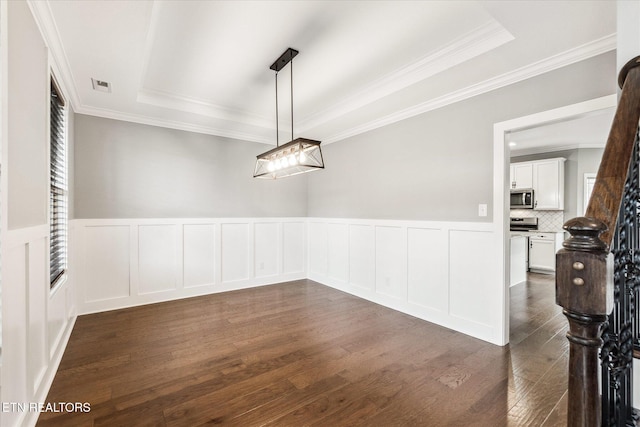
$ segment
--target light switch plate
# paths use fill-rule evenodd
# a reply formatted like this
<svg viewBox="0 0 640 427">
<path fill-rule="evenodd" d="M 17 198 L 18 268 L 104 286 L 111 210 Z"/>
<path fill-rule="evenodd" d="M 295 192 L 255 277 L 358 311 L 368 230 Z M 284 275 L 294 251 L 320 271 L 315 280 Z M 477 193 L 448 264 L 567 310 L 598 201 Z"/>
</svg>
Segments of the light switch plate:
<svg viewBox="0 0 640 427">
<path fill-rule="evenodd" d="M 479 204 L 478 207 L 478 215 L 481 217 L 486 217 L 487 215 L 487 204 Z"/>
</svg>

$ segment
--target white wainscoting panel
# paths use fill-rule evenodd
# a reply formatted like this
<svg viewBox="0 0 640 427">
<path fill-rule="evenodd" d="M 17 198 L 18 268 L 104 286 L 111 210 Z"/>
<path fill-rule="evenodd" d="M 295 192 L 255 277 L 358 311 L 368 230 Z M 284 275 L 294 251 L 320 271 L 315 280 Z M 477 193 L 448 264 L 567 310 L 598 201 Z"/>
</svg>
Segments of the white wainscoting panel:
<svg viewBox="0 0 640 427">
<path fill-rule="evenodd" d="M 328 241 L 327 228 L 328 226 L 326 222 L 321 222 L 311 221 L 308 226 L 309 230 L 308 235 L 309 236 L 308 241 L 314 243 L 309 245 L 308 253 L 309 261 L 309 272 L 320 277 L 326 277 L 328 270 Z"/>
<path fill-rule="evenodd" d="M 447 245 L 446 234 L 440 229 L 408 228 L 408 264 L 407 268 L 408 282 L 408 301 L 419 306 L 445 313 L 448 312 L 448 283 L 447 260 L 448 254 L 443 250 Z"/>
<path fill-rule="evenodd" d="M 50 290 L 49 267 L 49 228 L 47 224 L 4 232 L 5 239 L 2 243 L 2 272 L 4 285 L 2 295 L 2 364 L 3 368 L 0 383 L 3 402 L 44 402 L 75 322 L 75 298 L 68 298 L 68 293 L 73 287 L 75 268 L 73 262 L 75 249 L 71 241 L 76 238 L 72 220 L 69 226 L 69 266 L 65 277 L 54 289 Z M 38 413 L 34 411 L 2 412 L 2 426 L 28 426 L 35 425 Z"/>
<path fill-rule="evenodd" d="M 91 277 L 91 280 L 83 281 L 81 289 L 84 293 L 84 302 L 95 302 L 130 297 L 130 227 L 122 225 L 112 225 L 110 226 L 88 226 L 83 228 L 82 233 L 84 240 L 81 245 L 88 256 L 83 257 L 84 264 L 83 269 L 83 277 Z"/>
<path fill-rule="evenodd" d="M 31 241 L 28 245 L 28 329 L 27 333 L 28 341 L 27 346 L 29 383 L 31 387 L 30 393 L 35 394 L 41 384 L 49 359 L 49 350 L 46 343 L 47 337 L 47 297 L 50 291 L 46 285 L 50 280 L 47 268 L 48 252 L 48 237 L 43 237 Z"/>
<path fill-rule="evenodd" d="M 186 224 L 183 229 L 184 243 L 184 288 L 213 284 L 215 281 L 215 265 L 216 251 L 215 226 L 212 224 Z"/>
<path fill-rule="evenodd" d="M 331 223 L 327 225 L 328 237 L 328 275 L 333 280 L 347 283 L 349 275 L 349 237 L 347 224 L 335 224 Z"/>
<path fill-rule="evenodd" d="M 317 218 L 308 218 L 308 278 L 428 321 L 498 344 L 501 336 L 500 316 L 496 315 L 502 296 L 501 280 L 492 261 L 494 233 L 491 223 L 454 223 L 450 222 Z M 345 270 L 348 274 L 345 282 Z"/>
<path fill-rule="evenodd" d="M 28 241 L 9 247 L 3 242 L 2 276 L 3 283 L 2 296 L 3 300 L 2 309 L 2 366 L 6 368 L 2 369 L 2 400 L 6 402 L 27 402 L 32 395 L 27 379 L 28 363 L 27 335 L 28 307 L 27 303 L 28 283 L 28 257 L 29 251 Z M 2 413 L 3 425 L 16 426 L 20 425 L 25 415 L 13 412 Z"/>
<path fill-rule="evenodd" d="M 491 322 L 492 312 L 486 308 L 494 306 L 494 302 L 489 298 L 493 297 L 482 284 L 486 283 L 485 264 L 491 261 L 481 254 L 490 253 L 493 245 L 493 237 L 488 233 L 451 230 L 449 233 L 450 251 L 449 275 L 450 279 L 450 314 L 461 319 L 489 326 Z"/>
<path fill-rule="evenodd" d="M 322 218 L 217 218 L 213 219 L 106 219 L 76 220 L 79 265 L 83 265 L 78 304 L 78 313 L 87 313 L 305 278 L 309 278 L 417 317 L 496 343 L 502 326 L 498 322 L 499 303 L 503 290 L 492 258 L 495 235 L 492 224 Z"/>
<path fill-rule="evenodd" d="M 249 239 L 249 223 L 239 223 L 237 224 L 222 224 L 222 282 L 229 282 L 239 281 L 248 279 L 250 274 L 249 269 L 250 250 Z"/>
<path fill-rule="evenodd" d="M 54 353 L 59 346 L 64 334 L 67 323 L 69 319 L 69 308 L 68 304 L 73 304 L 75 300 L 72 295 L 72 291 L 68 286 L 63 289 L 57 289 L 52 293 L 47 310 L 48 324 L 47 329 L 49 345 L 49 357 L 53 357 Z"/>
<path fill-rule="evenodd" d="M 177 225 L 141 225 L 138 229 L 138 247 L 139 293 L 142 294 L 171 291 L 178 287 L 177 265 L 178 261 L 178 253 Z"/>
<path fill-rule="evenodd" d="M 82 292 L 78 292 L 78 312 L 84 314 L 188 297 L 306 278 L 306 218 L 200 218 L 195 219 L 92 219 L 76 220 L 79 264 L 84 266 L 79 281 Z"/>
<path fill-rule="evenodd" d="M 279 224 L 275 223 L 254 223 L 254 240 L 255 244 L 254 255 L 254 264 L 256 268 L 255 273 L 256 277 L 266 277 L 278 275 L 278 257 L 279 253 L 278 248 L 280 246 L 279 231 Z"/>
<path fill-rule="evenodd" d="M 283 274 L 302 273 L 306 271 L 305 265 L 306 241 L 306 222 L 283 222 Z"/>
<path fill-rule="evenodd" d="M 407 260 L 406 229 L 401 227 L 376 226 L 376 281 L 375 286 L 376 292 L 386 296 L 406 301 L 407 297 Z"/>
<path fill-rule="evenodd" d="M 349 281 L 351 285 L 372 291 L 374 290 L 375 280 L 375 227 L 366 225 L 352 225 L 349 225 Z"/>
</svg>

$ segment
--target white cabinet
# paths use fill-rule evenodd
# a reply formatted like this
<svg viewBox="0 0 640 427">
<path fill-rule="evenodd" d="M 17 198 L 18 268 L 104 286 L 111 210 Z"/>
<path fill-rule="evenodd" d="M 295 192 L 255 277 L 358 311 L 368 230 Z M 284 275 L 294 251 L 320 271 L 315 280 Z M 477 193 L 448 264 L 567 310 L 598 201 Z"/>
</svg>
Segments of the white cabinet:
<svg viewBox="0 0 640 427">
<path fill-rule="evenodd" d="M 527 162 L 513 163 L 510 166 L 510 189 L 521 189 L 532 188 L 534 191 L 534 209 L 539 210 L 564 210 L 564 158 L 555 158 L 551 159 Z"/>
<path fill-rule="evenodd" d="M 526 280 L 527 262 L 527 237 L 524 235 L 512 235 L 510 239 L 510 286 L 513 286 Z"/>
<path fill-rule="evenodd" d="M 564 159 L 559 158 L 533 162 L 533 180 L 534 198 L 535 202 L 534 209 L 541 210 L 564 210 Z"/>
<path fill-rule="evenodd" d="M 555 271 L 555 256 L 557 251 L 562 247 L 563 233 L 548 233 L 539 232 L 533 233 L 529 236 L 529 269 L 532 271 L 551 273 Z"/>
<path fill-rule="evenodd" d="M 515 163 L 510 166 L 510 173 L 511 189 L 526 189 L 533 188 L 533 163 Z"/>
</svg>

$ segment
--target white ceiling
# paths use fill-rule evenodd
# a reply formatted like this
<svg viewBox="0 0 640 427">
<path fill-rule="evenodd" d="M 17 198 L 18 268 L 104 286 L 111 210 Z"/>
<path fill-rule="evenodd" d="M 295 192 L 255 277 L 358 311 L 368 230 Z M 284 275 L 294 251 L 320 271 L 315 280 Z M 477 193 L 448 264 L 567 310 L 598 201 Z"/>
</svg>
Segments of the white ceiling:
<svg viewBox="0 0 640 427">
<path fill-rule="evenodd" d="M 510 145 L 511 157 L 517 156 L 579 148 L 604 148 L 607 140 L 615 112 L 615 108 L 611 107 L 558 122 L 509 133 L 505 138 Z"/>
<path fill-rule="evenodd" d="M 275 76 L 269 67 L 288 46 L 301 51 L 294 61 L 294 135 L 330 143 L 615 49 L 615 1 L 141 1 L 28 1 L 55 59 L 57 73 L 76 112 L 272 144 L 275 144 Z M 290 140 L 289 66 L 279 74 L 281 142 Z M 90 78 L 111 82 L 111 93 L 93 91 Z"/>
</svg>

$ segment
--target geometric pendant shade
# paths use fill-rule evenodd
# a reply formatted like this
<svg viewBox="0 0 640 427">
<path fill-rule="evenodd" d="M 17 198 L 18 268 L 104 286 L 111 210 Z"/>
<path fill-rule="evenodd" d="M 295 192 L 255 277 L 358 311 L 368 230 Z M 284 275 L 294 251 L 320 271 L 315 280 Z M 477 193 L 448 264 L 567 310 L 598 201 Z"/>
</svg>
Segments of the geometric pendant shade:
<svg viewBox="0 0 640 427">
<path fill-rule="evenodd" d="M 296 138 L 296 139 L 257 156 L 256 166 L 254 172 L 254 178 L 270 179 L 274 179 L 292 176 L 324 168 L 324 164 L 319 141 L 302 138 Z"/>
</svg>

